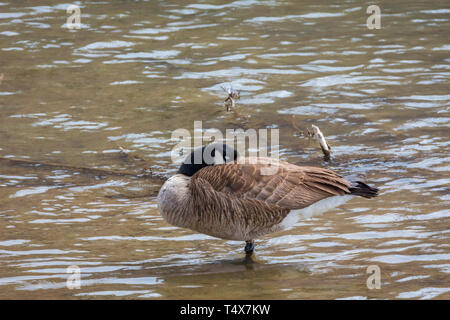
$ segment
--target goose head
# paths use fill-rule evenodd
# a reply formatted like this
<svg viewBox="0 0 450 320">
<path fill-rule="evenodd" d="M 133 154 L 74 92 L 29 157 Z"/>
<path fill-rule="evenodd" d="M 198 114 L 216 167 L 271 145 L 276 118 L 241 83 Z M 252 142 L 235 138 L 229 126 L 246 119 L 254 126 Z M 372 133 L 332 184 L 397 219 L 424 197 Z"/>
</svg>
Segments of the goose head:
<svg viewBox="0 0 450 320">
<path fill-rule="evenodd" d="M 223 143 L 214 143 L 195 149 L 191 154 L 187 156 L 181 165 L 178 171 L 179 174 L 182 174 L 190 177 L 191 176 L 204 167 L 209 166 L 232 162 L 237 160 L 238 156 L 238 152 L 234 148 Z"/>
</svg>

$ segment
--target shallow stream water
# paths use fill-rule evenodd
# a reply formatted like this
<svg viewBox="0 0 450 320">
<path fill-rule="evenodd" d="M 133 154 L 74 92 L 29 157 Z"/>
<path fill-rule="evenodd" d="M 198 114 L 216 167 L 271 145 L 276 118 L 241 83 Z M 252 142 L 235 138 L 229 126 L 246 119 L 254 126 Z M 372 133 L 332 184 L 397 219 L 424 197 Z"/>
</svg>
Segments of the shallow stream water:
<svg viewBox="0 0 450 320">
<path fill-rule="evenodd" d="M 0 299 L 150 298 L 155 299 L 416 299 L 450 299 L 450 176 L 450 85 L 450 4 L 447 0 L 425 1 L 377 1 L 381 11 L 381 30 L 367 28 L 367 3 L 360 1 L 214 1 L 77 1 L 81 11 L 81 29 L 68 30 L 66 22 L 68 2 L 0 0 L 0 203 Z M 157 211 L 155 198 L 162 181 L 149 177 L 147 167 L 159 176 L 168 177 L 177 169 L 170 156 L 176 141 L 170 137 L 175 128 L 194 130 L 194 121 L 202 121 L 203 129 L 279 129 L 280 158 L 293 163 L 328 167 L 344 175 L 356 175 L 381 188 L 378 199 L 356 199 L 317 218 L 299 222 L 294 229 L 262 238 L 256 242 L 256 262 L 244 263 L 242 243 L 217 239 L 167 225 Z M 318 144 L 297 132 L 318 124 L 332 146 L 332 161 L 324 161 Z M 221 87 L 242 90 L 236 111 L 227 113 L 223 105 L 226 94 Z M 367 268 L 372 265 L 380 267 L 381 288 L 369 290 Z M 80 267 L 81 289 L 67 289 L 69 266 Z"/>
</svg>

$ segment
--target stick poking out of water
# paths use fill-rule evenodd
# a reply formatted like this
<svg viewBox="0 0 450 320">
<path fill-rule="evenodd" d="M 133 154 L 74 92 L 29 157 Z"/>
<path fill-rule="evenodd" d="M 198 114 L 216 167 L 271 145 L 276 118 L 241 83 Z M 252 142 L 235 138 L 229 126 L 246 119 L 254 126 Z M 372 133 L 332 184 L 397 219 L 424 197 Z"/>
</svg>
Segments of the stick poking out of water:
<svg viewBox="0 0 450 320">
<path fill-rule="evenodd" d="M 311 132 L 307 127 L 305 131 L 302 130 L 296 125 L 295 120 L 295 115 L 293 115 L 291 119 L 292 123 L 292 126 L 297 130 L 297 134 L 306 138 L 313 138 L 313 137 L 318 141 L 323 153 L 324 153 L 324 158 L 326 161 L 330 160 L 331 152 L 331 148 L 325 138 L 323 134 L 317 126 L 313 125 L 312 126 L 313 131 Z"/>
<path fill-rule="evenodd" d="M 323 153 L 326 160 L 329 160 L 330 158 L 331 153 L 331 149 L 325 138 L 323 134 L 317 126 L 313 125 L 312 124 L 313 133 L 314 131 L 314 136 L 319 143 Z"/>
<path fill-rule="evenodd" d="M 226 93 L 227 91 L 228 96 L 224 101 L 227 111 L 228 113 L 231 109 L 235 109 L 236 101 L 240 99 L 240 91 L 236 91 L 231 88 L 231 87 L 227 89 L 223 87 L 222 88 Z"/>
</svg>

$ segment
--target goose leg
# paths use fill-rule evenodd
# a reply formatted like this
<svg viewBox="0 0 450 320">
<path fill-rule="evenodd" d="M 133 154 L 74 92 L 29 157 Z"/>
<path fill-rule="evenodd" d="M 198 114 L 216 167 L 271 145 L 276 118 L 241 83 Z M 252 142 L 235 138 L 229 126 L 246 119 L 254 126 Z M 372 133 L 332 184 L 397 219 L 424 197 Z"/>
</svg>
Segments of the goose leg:
<svg viewBox="0 0 450 320">
<path fill-rule="evenodd" d="M 246 243 L 244 250 L 245 250 L 246 255 L 252 255 L 255 247 L 254 245 L 254 241 L 252 240 L 247 240 Z"/>
</svg>

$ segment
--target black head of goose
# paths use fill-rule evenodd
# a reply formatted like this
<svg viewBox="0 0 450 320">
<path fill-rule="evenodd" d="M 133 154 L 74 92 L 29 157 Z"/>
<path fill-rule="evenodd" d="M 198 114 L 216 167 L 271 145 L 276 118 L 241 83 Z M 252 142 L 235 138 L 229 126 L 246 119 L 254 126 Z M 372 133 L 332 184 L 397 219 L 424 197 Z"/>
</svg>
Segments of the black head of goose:
<svg viewBox="0 0 450 320">
<path fill-rule="evenodd" d="M 250 255 L 253 251 L 255 239 L 267 234 L 290 228 L 299 220 L 319 215 L 328 210 L 344 203 L 355 196 L 370 198 L 377 196 L 378 189 L 359 181 L 351 182 L 330 170 L 317 167 L 298 166 L 277 159 L 260 157 L 252 158 L 238 158 L 238 153 L 230 146 L 219 142 L 194 150 L 183 162 L 178 172 L 164 183 L 158 195 L 158 207 L 164 219 L 171 224 L 223 239 L 246 241 L 245 252 Z"/>
</svg>

